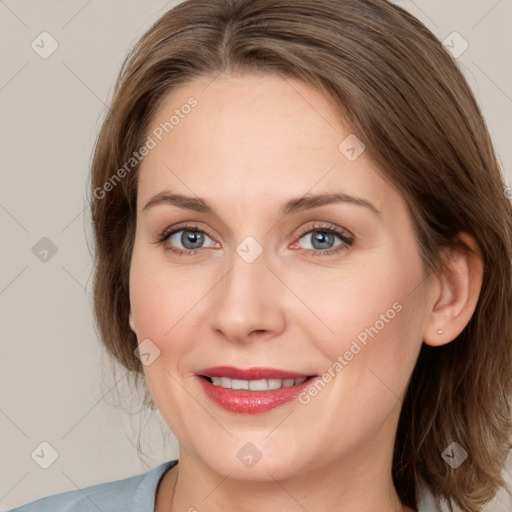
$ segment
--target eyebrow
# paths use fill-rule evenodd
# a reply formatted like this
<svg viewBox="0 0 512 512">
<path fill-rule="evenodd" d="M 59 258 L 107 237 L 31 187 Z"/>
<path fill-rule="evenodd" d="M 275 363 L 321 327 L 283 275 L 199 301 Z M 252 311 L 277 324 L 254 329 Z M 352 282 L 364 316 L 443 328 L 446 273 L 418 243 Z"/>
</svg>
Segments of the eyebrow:
<svg viewBox="0 0 512 512">
<path fill-rule="evenodd" d="M 283 215 L 306 210 L 326 205 L 338 203 L 348 203 L 367 208 L 379 217 L 382 213 L 370 202 L 365 199 L 353 196 L 343 193 L 332 193 L 330 194 L 321 194 L 305 196 L 288 200 L 282 206 L 280 210 Z M 173 205 L 181 208 L 204 213 L 209 213 L 218 216 L 214 208 L 207 203 L 204 199 L 196 197 L 192 197 L 179 194 L 174 194 L 167 191 L 163 191 L 151 197 L 141 211 L 146 211 L 158 205 L 164 204 Z"/>
</svg>

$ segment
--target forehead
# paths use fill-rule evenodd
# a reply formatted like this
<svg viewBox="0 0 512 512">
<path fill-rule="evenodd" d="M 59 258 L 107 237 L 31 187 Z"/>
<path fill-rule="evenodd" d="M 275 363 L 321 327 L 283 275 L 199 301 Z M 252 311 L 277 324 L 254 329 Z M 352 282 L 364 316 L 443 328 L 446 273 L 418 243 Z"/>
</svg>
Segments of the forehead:
<svg viewBox="0 0 512 512">
<path fill-rule="evenodd" d="M 250 204 L 264 200 L 282 202 L 291 196 L 333 191 L 372 197 L 372 201 L 380 210 L 389 197 L 390 187 L 378 174 L 377 170 L 364 152 L 355 160 L 345 150 L 355 142 L 350 127 L 339 118 L 328 99 L 315 89 L 301 82 L 269 74 L 248 74 L 216 77 L 201 77 L 184 84 L 168 93 L 151 121 L 148 133 L 155 141 L 155 146 L 144 159 L 140 168 L 139 191 L 139 203 L 146 201 L 154 194 L 166 188 L 211 199 L 211 203 L 217 202 L 220 194 Z"/>
</svg>

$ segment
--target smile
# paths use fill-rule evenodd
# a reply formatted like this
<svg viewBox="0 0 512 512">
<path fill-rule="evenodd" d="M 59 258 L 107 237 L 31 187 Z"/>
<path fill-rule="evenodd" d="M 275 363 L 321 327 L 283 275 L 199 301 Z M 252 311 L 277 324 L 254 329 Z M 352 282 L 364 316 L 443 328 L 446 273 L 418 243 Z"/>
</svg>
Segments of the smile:
<svg viewBox="0 0 512 512">
<path fill-rule="evenodd" d="M 279 389 L 282 387 L 289 387 L 303 383 L 308 378 L 304 377 L 297 379 L 269 379 L 249 380 L 233 379 L 226 377 L 205 377 L 216 386 L 220 386 L 226 389 L 260 391 L 265 391 Z"/>
<path fill-rule="evenodd" d="M 308 375 L 303 373 L 267 368 L 258 368 L 242 369 L 233 367 L 221 366 L 201 370 L 195 374 L 205 394 L 212 402 L 230 412 L 255 414 L 268 411 L 289 402 L 298 396 L 319 375 Z"/>
</svg>

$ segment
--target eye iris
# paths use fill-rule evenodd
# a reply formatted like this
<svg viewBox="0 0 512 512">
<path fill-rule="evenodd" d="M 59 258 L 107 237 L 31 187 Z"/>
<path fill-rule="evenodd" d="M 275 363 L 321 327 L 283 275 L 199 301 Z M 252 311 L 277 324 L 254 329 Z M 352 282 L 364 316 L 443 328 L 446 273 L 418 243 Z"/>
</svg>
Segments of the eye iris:
<svg viewBox="0 0 512 512">
<path fill-rule="evenodd" d="M 180 241 L 186 249 L 191 249 L 200 248 L 204 241 L 204 233 L 192 230 L 182 230 Z M 315 249 L 327 249 L 331 248 L 334 241 L 334 234 L 326 231 L 317 231 L 311 233 L 312 237 L 312 244 Z"/>
<path fill-rule="evenodd" d="M 324 232 L 316 232 L 314 233 L 313 234 L 313 247 L 316 249 L 326 249 L 330 248 L 333 241 L 333 239 L 334 235 L 332 233 Z M 315 242 L 319 242 L 320 246 L 321 247 L 315 247 Z"/>
<path fill-rule="evenodd" d="M 201 246 L 204 238 L 204 234 L 197 231 L 184 230 L 181 237 L 181 242 L 185 248 L 190 249 L 197 248 Z M 192 244 L 192 247 L 188 246 L 188 242 Z"/>
</svg>

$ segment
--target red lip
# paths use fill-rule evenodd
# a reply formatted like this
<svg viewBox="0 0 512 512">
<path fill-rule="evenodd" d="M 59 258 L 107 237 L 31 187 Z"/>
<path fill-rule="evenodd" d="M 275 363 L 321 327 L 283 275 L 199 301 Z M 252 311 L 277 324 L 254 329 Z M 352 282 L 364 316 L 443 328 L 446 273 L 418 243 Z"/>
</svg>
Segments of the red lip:
<svg viewBox="0 0 512 512">
<path fill-rule="evenodd" d="M 220 367 L 205 368 L 196 373 L 200 385 L 208 398 L 221 407 L 232 412 L 253 414 L 265 412 L 293 400 L 311 384 L 319 376 L 270 368 L 251 368 L 245 370 L 226 366 Z M 249 380 L 272 379 L 293 379 L 308 378 L 303 382 L 296 385 L 271 390 L 259 391 L 232 389 L 228 389 L 215 385 L 204 377 L 227 377 L 232 379 Z"/>
<path fill-rule="evenodd" d="M 269 379 L 296 379 L 313 376 L 311 374 L 306 374 L 298 372 L 293 372 L 284 370 L 269 368 L 258 367 L 246 369 L 242 369 L 228 366 L 218 366 L 214 367 L 206 368 L 195 373 L 199 376 L 218 377 L 226 377 L 234 379 L 248 380 Z"/>
</svg>

